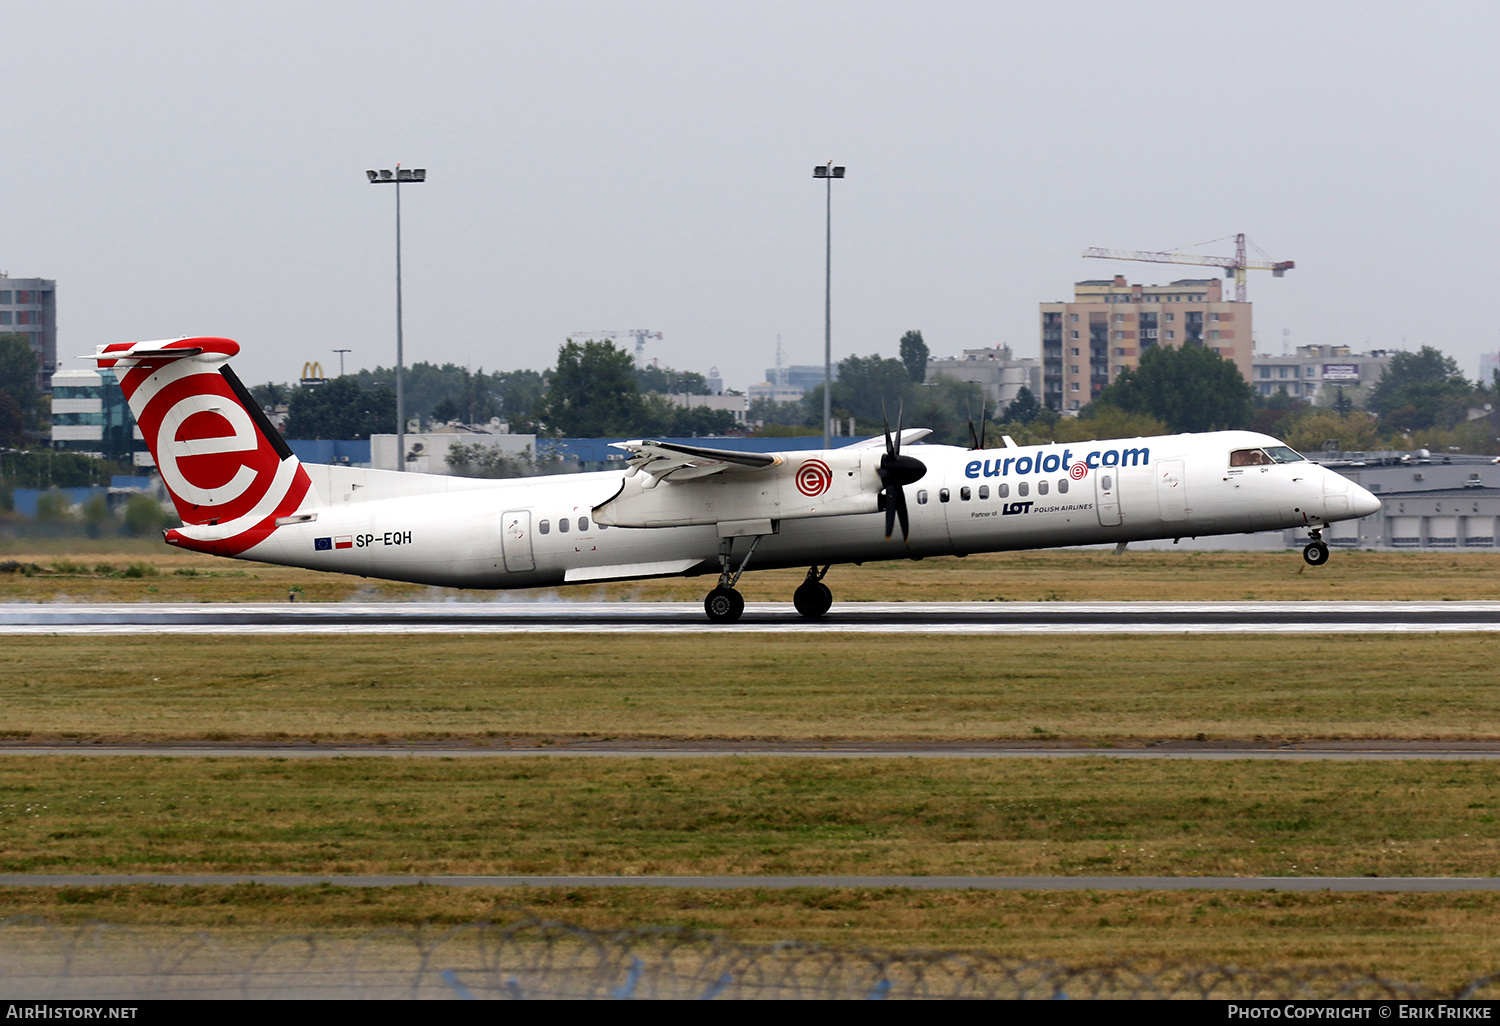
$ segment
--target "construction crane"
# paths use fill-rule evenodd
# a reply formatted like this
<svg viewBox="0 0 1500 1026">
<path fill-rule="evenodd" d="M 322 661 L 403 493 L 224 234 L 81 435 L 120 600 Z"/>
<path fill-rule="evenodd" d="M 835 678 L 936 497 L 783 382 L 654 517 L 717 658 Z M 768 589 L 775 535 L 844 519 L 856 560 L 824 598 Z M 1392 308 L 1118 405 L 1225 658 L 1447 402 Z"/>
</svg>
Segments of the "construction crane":
<svg viewBox="0 0 1500 1026">
<path fill-rule="evenodd" d="M 1242 233 L 1233 236 L 1236 242 L 1236 255 L 1231 257 L 1202 256 L 1172 252 L 1128 251 L 1093 247 L 1085 250 L 1082 256 L 1089 258 L 1142 261 L 1147 262 L 1202 265 L 1225 268 L 1225 277 L 1234 276 L 1236 285 L 1236 302 L 1246 302 L 1246 272 L 1250 269 L 1272 270 L 1274 277 L 1283 277 L 1286 271 L 1295 267 L 1295 261 L 1248 261 L 1246 251 L 1246 236 Z"/>
<path fill-rule="evenodd" d="M 647 329 L 631 329 L 624 332 L 616 330 L 592 331 L 581 331 L 572 333 L 569 337 L 575 339 L 613 339 L 622 334 L 629 335 L 635 339 L 634 354 L 634 360 L 636 367 L 644 366 L 644 357 L 645 343 L 647 339 L 654 339 L 659 340 L 663 338 L 663 332 Z"/>
</svg>

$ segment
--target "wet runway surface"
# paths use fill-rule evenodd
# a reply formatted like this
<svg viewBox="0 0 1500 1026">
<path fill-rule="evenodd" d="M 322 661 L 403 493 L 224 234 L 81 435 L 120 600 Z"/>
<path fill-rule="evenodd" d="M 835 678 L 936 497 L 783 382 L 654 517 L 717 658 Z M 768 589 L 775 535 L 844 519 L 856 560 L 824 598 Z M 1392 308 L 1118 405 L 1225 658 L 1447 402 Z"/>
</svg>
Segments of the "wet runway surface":
<svg viewBox="0 0 1500 1026">
<path fill-rule="evenodd" d="M 882 633 L 894 630 L 932 634 L 1261 633 L 1412 633 L 1500 631 L 1500 602 L 1445 602 L 977 603 L 837 603 L 826 617 L 812 621 L 800 617 L 789 603 L 748 603 L 743 619 L 733 624 L 710 623 L 698 603 L 566 602 L 499 601 L 490 603 L 278 604 L 117 604 L 12 603 L 0 605 L 0 635 L 175 634 L 611 633 L 782 633 Z"/>
</svg>

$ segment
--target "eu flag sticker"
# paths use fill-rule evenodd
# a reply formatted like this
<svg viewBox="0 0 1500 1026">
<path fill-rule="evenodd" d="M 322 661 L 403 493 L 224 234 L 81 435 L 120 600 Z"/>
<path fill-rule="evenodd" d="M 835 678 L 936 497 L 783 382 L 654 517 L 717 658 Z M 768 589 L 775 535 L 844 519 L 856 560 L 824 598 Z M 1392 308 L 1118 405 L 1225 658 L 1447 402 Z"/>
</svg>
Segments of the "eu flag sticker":
<svg viewBox="0 0 1500 1026">
<path fill-rule="evenodd" d="M 332 537 L 315 538 L 315 551 L 332 550 Z"/>
</svg>

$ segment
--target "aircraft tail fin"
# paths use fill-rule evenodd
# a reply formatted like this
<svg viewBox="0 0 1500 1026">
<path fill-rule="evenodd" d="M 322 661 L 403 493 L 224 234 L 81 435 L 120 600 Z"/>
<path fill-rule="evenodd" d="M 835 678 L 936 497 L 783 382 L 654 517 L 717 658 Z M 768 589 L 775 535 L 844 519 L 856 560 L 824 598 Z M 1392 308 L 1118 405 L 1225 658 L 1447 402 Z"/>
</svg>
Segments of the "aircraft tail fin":
<svg viewBox="0 0 1500 1026">
<path fill-rule="evenodd" d="M 292 518 L 302 505 L 315 502 L 309 475 L 226 362 L 239 351 L 238 343 L 225 338 L 193 337 L 170 340 L 113 344 L 99 347 L 94 358 L 101 370 L 112 367 L 184 526 L 166 532 L 167 543 L 220 555 L 238 555 L 266 538 L 282 520 Z"/>
</svg>

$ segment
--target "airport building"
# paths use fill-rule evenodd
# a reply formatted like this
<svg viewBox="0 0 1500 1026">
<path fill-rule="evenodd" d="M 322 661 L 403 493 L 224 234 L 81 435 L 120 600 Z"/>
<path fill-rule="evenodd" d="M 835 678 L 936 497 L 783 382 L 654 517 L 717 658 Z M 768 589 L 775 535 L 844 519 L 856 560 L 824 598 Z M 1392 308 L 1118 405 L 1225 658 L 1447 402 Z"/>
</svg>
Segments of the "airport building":
<svg viewBox="0 0 1500 1026">
<path fill-rule="evenodd" d="M 51 444 L 55 447 L 110 458 L 132 458 L 137 466 L 152 466 L 151 457 L 122 392 L 113 379 L 113 372 L 104 373 L 90 368 L 72 368 L 55 372 L 50 376 L 51 404 Z"/>
<path fill-rule="evenodd" d="M 1330 525 L 1324 537 L 1330 546 L 1351 548 L 1495 550 L 1500 520 L 1500 467 L 1492 457 L 1457 454 L 1435 456 L 1421 449 L 1415 453 L 1317 454 L 1313 458 L 1374 493 L 1382 501 L 1382 509 L 1369 517 Z"/>
<path fill-rule="evenodd" d="M 12 278 L 0 271 L 0 334 L 19 333 L 26 335 L 39 360 L 38 388 L 45 391 L 57 367 L 55 280 L 35 278 Z"/>
<path fill-rule="evenodd" d="M 1142 354 L 1153 346 L 1202 345 L 1235 364 L 1248 382 L 1252 375 L 1253 330 L 1252 304 L 1226 300 L 1221 279 L 1181 279 L 1165 286 L 1130 284 L 1123 275 L 1109 280 L 1088 280 L 1075 283 L 1074 302 L 1040 303 L 1043 390 L 1039 397 L 1049 408 L 1072 415 L 1092 401 L 1123 370 L 1138 366 Z"/>
<path fill-rule="evenodd" d="M 1284 389 L 1289 396 L 1324 405 L 1331 405 L 1332 397 L 1340 387 L 1351 400 L 1356 389 L 1361 395 L 1380 380 L 1394 353 L 1384 350 L 1356 353 L 1346 346 L 1308 345 L 1297 347 L 1294 354 L 1279 356 L 1255 354 L 1249 380 L 1259 395 L 1269 397 Z"/>
<path fill-rule="evenodd" d="M 1014 401 L 1022 387 L 1029 388 L 1039 402 L 1042 398 L 1042 362 L 1035 358 L 1016 358 L 1008 345 L 964 350 L 961 356 L 927 360 L 926 378 L 943 377 L 975 383 L 981 386 L 993 412 L 1000 415 Z"/>
</svg>

